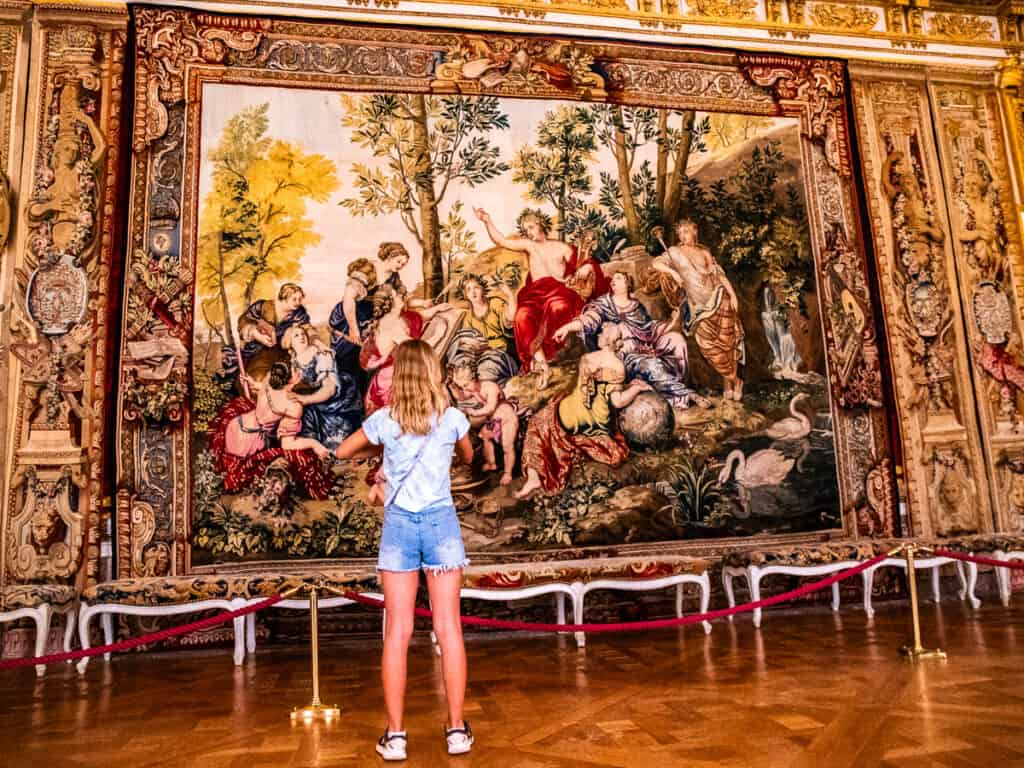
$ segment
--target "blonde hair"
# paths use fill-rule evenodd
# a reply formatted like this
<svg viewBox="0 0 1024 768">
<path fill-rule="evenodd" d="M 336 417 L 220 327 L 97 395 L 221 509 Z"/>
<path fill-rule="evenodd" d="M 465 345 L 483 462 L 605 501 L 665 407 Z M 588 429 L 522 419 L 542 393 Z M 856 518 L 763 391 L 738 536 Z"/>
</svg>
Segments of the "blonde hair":
<svg viewBox="0 0 1024 768">
<path fill-rule="evenodd" d="M 448 406 L 443 383 L 440 363 L 432 348 L 422 340 L 409 340 L 399 344 L 394 353 L 394 371 L 390 407 L 390 415 L 398 424 L 403 433 L 424 435 L 430 432 L 434 417 L 440 418 Z"/>
</svg>

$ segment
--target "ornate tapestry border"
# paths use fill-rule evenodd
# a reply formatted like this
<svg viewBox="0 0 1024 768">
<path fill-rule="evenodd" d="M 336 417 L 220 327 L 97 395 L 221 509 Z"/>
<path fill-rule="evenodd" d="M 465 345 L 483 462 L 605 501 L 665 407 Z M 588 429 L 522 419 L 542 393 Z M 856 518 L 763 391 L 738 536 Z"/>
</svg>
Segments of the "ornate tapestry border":
<svg viewBox="0 0 1024 768">
<path fill-rule="evenodd" d="M 645 100 L 654 105 L 688 106 L 799 117 L 804 138 L 801 149 L 808 188 L 818 192 L 809 202 L 819 283 L 825 291 L 845 292 L 848 302 L 826 301 L 822 314 L 829 365 L 844 522 L 848 534 L 889 535 L 894 524 L 877 343 L 850 169 L 844 66 L 837 61 L 778 56 L 735 56 L 710 51 L 705 64 L 684 52 L 661 55 L 659 48 L 566 39 L 484 34 L 458 34 L 394 28 L 263 20 L 140 7 L 134 11 L 137 44 L 135 135 L 123 342 L 117 518 L 121 577 L 137 574 L 149 548 L 170 549 L 172 573 L 188 572 L 189 480 L 177 469 L 189 467 L 188 412 L 184 406 L 190 361 L 179 355 L 163 382 L 138 383 L 127 345 L 172 336 L 190 338 L 192 319 L 185 301 L 171 307 L 173 297 L 191 292 L 197 204 L 199 88 L 203 82 L 314 84 L 335 89 L 379 89 L 606 101 Z M 461 50 L 489 51 L 498 47 L 529 49 L 534 59 L 556 54 L 572 75 L 563 86 L 539 78 L 529 84 L 486 86 L 462 71 Z M 686 548 L 685 542 L 649 545 L 649 549 Z"/>
</svg>

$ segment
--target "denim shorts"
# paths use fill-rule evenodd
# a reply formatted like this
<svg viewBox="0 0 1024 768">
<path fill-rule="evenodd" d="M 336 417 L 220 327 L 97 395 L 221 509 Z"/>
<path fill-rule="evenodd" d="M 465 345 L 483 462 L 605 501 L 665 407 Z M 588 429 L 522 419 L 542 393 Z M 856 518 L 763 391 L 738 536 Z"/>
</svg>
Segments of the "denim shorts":
<svg viewBox="0 0 1024 768">
<path fill-rule="evenodd" d="M 464 567 L 468 564 L 462 539 L 461 531 L 455 508 L 449 504 L 442 504 L 413 513 L 394 504 L 386 508 L 377 567 L 378 571 L 401 572 L 412 572 L 421 569 L 433 573 L 440 573 Z"/>
</svg>

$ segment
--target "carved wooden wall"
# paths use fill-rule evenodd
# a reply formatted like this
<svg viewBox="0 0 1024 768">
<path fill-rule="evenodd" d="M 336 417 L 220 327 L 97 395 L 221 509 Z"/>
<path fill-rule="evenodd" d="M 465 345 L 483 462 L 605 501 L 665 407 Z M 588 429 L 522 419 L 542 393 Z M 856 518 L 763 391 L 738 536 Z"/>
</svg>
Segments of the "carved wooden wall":
<svg viewBox="0 0 1024 768">
<path fill-rule="evenodd" d="M 106 459 L 113 436 L 105 430 L 114 398 L 108 321 L 118 301 L 122 240 L 117 212 L 119 153 L 132 145 L 163 168 L 135 191 L 156 201 L 146 225 L 155 237 L 182 213 L 164 187 L 182 182 L 161 172 L 180 164 L 185 94 L 181 77 L 156 51 L 183 46 L 181 37 L 149 41 L 155 71 L 139 70 L 134 98 L 143 121 L 121 132 L 122 81 L 128 16 L 122 8 L 0 0 L 0 356 L 0 585 L 16 581 L 85 581 L 97 578 L 101 529 L 115 471 Z M 1022 527 L 1024 518 L 1024 351 L 1021 346 L 1024 281 L 1020 233 L 1024 187 L 1024 75 L 1013 57 L 1000 68 L 998 90 L 991 75 L 909 66 L 853 65 L 853 91 L 863 173 L 901 431 L 913 532 L 925 535 Z M 168 559 L 176 572 L 184 567 L 185 518 L 178 514 L 155 539 L 156 515 L 151 503 L 122 494 L 120 573 L 130 574 L 153 542 L 175 551 Z M 871 521 L 871 511 L 886 507 L 887 459 L 872 467 L 868 449 L 845 460 L 859 471 L 843 496 L 866 511 L 847 518 L 847 532 L 868 535 L 889 525 Z M 138 451 L 146 459 L 121 470 L 127 475 L 143 467 L 152 485 L 183 489 L 184 454 L 149 450 L 164 439 L 161 428 L 140 427 L 117 452 Z M 189 54 L 207 66 L 244 47 L 257 32 L 242 29 L 211 32 Z M 946 36 L 934 22 L 922 33 L 922 12 L 897 3 L 883 17 L 893 34 Z M 841 238 L 816 244 L 837 275 L 858 254 Z M 754 56 L 744 66 L 784 102 L 787 81 Z M 998 44 L 1019 45 L 1022 18 L 1015 11 L 1000 22 Z M 815 123 L 827 153 L 844 129 L 843 121 Z M 876 382 L 870 376 L 843 391 L 868 393 L 850 406 L 873 405 Z M 863 371 L 874 371 L 875 338 L 864 338 Z M 874 434 L 867 411 L 859 412 L 858 433 Z M 826 27 L 848 25 L 815 19 Z"/>
<path fill-rule="evenodd" d="M 116 246 L 116 179 L 119 162 L 121 89 L 127 15 L 121 10 L 85 9 L 59 5 L 36 4 L 29 24 L 31 59 L 15 236 L 13 264 L 5 264 L 4 304 L 9 304 L 7 335 L 11 367 L 6 402 L 7 465 L 4 469 L 4 573 L 8 581 L 55 581 L 94 580 L 97 574 L 101 516 L 107 485 L 105 418 L 109 385 L 105 378 L 108 353 L 107 323 L 112 289 L 110 274 Z"/>
<path fill-rule="evenodd" d="M 989 80 L 963 74 L 910 69 L 855 67 L 854 92 L 864 175 L 891 352 L 894 388 L 900 419 L 912 529 L 920 535 L 949 535 L 961 532 L 1020 528 L 1024 499 L 1024 425 L 1022 418 L 1024 369 L 1020 346 L 1021 271 L 1019 237 L 995 92 Z"/>
<path fill-rule="evenodd" d="M 5 498 L 9 475 L 11 443 L 8 439 L 8 403 L 12 400 L 9 379 L 11 373 L 10 336 L 10 302 L 14 272 L 13 249 L 8 247 L 14 223 L 13 201 L 20 184 L 21 133 L 20 126 L 24 110 L 22 94 L 28 67 L 23 18 L 29 6 L 28 2 L 0 4 L 0 404 L 0 438 L 0 499 Z M 6 504 L 0 510 L 0 588 L 7 582 L 7 535 L 9 515 Z"/>
</svg>

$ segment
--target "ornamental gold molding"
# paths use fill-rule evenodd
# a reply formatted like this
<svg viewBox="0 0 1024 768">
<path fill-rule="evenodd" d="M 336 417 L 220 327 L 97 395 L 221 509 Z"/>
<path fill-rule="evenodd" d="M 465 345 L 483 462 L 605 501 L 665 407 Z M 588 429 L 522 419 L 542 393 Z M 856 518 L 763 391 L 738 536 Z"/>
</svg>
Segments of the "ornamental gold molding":
<svg viewBox="0 0 1024 768">
<path fill-rule="evenodd" d="M 864 32 L 873 29 L 879 20 L 879 15 L 876 11 L 866 7 L 834 4 L 815 4 L 810 11 L 810 19 L 813 24 L 820 27 Z"/>
<path fill-rule="evenodd" d="M 564 22 L 577 29 L 612 32 L 623 29 L 615 20 L 631 22 L 627 27 L 649 33 L 693 31 L 695 25 L 714 29 L 713 37 L 722 43 L 740 45 L 746 40 L 764 42 L 764 32 L 771 38 L 799 41 L 792 51 L 826 49 L 828 54 L 853 59 L 874 59 L 880 41 L 888 41 L 892 49 L 901 49 L 910 57 L 919 57 L 918 52 L 946 58 L 960 55 L 950 47 L 964 47 L 964 63 L 976 60 L 980 66 L 991 67 L 1004 53 L 1024 50 L 1024 3 L 971 4 L 971 13 L 950 12 L 948 4 L 937 12 L 930 9 L 930 0 L 836 0 L 810 3 L 805 0 L 418 0 L 444 8 L 454 24 L 461 18 L 474 20 L 473 28 L 482 29 L 495 10 L 503 23 L 507 18 L 525 26 L 549 22 L 552 13 L 577 17 Z M 403 21 L 432 20 L 439 14 L 412 8 L 398 0 L 349 0 L 346 15 L 387 11 L 401 14 Z M 329 13 L 327 6 L 310 0 L 254 0 L 251 13 L 288 14 L 300 18 L 307 9 L 318 16 Z M 237 0 L 196 0 L 203 8 L 216 9 L 223 4 L 226 13 L 235 12 Z M 749 35 L 755 30 L 763 34 Z"/>
<path fill-rule="evenodd" d="M 987 41 L 995 39 L 992 23 L 976 16 L 961 14 L 936 14 L 929 19 L 929 29 L 932 36 L 947 38 L 952 40 L 967 41 Z"/>
<path fill-rule="evenodd" d="M 756 18 L 755 10 L 758 5 L 757 0 L 688 0 L 689 11 L 688 15 L 727 20 L 750 20 Z"/>
</svg>

